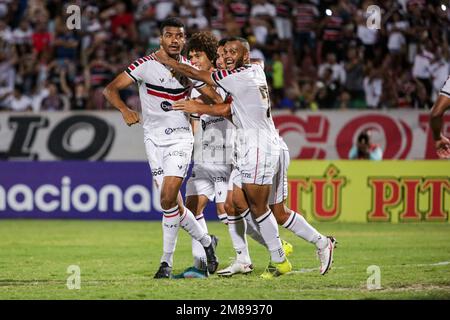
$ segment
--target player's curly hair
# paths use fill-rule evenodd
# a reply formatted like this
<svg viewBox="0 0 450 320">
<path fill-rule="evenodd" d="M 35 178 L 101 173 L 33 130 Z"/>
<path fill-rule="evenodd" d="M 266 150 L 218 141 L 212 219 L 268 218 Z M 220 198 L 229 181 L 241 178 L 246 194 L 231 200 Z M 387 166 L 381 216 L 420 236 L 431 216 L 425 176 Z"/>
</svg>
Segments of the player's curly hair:
<svg viewBox="0 0 450 320">
<path fill-rule="evenodd" d="M 190 51 L 204 52 L 210 61 L 214 63 L 217 57 L 217 53 L 218 41 L 216 37 L 210 32 L 199 32 L 192 35 L 188 42 L 186 46 L 186 54 L 189 54 Z"/>
</svg>

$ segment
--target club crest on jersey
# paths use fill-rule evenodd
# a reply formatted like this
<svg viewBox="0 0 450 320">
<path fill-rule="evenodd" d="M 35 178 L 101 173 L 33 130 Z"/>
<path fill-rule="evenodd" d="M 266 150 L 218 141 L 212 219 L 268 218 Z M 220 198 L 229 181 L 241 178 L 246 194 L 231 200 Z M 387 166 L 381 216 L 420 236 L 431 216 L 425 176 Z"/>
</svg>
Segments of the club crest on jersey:
<svg viewBox="0 0 450 320">
<path fill-rule="evenodd" d="M 162 101 L 160 107 L 161 105 L 162 110 L 163 110 L 166 112 L 174 110 L 172 109 L 172 105 L 171 103 L 167 101 Z"/>
</svg>

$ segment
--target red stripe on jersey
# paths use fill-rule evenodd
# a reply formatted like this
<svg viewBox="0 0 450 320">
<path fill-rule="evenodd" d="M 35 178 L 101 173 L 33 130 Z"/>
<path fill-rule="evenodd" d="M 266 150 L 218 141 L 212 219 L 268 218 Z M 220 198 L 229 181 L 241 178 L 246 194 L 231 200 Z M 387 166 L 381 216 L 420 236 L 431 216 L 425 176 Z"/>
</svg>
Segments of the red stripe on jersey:
<svg viewBox="0 0 450 320">
<path fill-rule="evenodd" d="M 181 94 L 177 95 L 173 95 L 156 91 L 155 90 L 147 89 L 147 93 L 151 95 L 153 95 L 162 98 L 174 101 L 176 101 L 180 100 L 184 98 L 188 95 L 188 92 L 185 92 Z"/>
<path fill-rule="evenodd" d="M 137 60 L 139 64 L 141 64 L 145 62 L 142 58 L 141 58 Z"/>
<path fill-rule="evenodd" d="M 227 75 L 227 74 L 226 70 L 221 70 L 223 78 L 224 77 L 228 76 Z"/>
<path fill-rule="evenodd" d="M 134 70 L 136 68 L 132 63 L 129 67 L 129 69 Z"/>
</svg>

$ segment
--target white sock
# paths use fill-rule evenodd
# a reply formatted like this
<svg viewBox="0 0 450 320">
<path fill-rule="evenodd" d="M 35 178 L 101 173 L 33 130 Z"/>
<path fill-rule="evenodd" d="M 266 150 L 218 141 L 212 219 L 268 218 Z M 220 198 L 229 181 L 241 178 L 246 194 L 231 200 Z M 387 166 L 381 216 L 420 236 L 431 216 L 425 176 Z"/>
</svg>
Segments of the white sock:
<svg viewBox="0 0 450 320">
<path fill-rule="evenodd" d="M 183 214 L 180 219 L 180 226 L 191 235 L 192 238 L 200 242 L 203 247 L 208 247 L 211 243 L 211 239 L 209 235 L 202 228 L 191 211 L 185 207 L 185 210 Z"/>
<path fill-rule="evenodd" d="M 270 208 L 266 213 L 255 219 L 259 225 L 259 229 L 264 240 L 270 253 L 272 262 L 279 263 L 283 262 L 286 258 L 279 235 L 277 222 Z"/>
<path fill-rule="evenodd" d="M 241 216 L 228 216 L 228 228 L 229 232 L 237 257 L 237 261 L 245 263 L 251 264 L 251 261 L 248 250 L 248 246 L 246 236 L 246 223 L 245 219 Z"/>
<path fill-rule="evenodd" d="M 171 267 L 173 264 L 173 255 L 175 250 L 180 222 L 180 218 L 178 205 L 168 210 L 163 210 L 162 226 L 163 230 L 163 255 L 160 262 L 167 262 Z"/>
<path fill-rule="evenodd" d="M 204 248 L 200 242 L 192 238 L 192 252 L 194 259 L 194 266 L 198 269 L 202 270 L 206 270 L 207 264 L 207 260 Z M 206 223 L 203 214 L 201 214 L 195 217 L 204 232 L 208 232 Z"/>
<path fill-rule="evenodd" d="M 219 214 L 218 217 L 220 221 L 226 225 L 228 224 L 227 215 L 226 213 L 222 214 Z"/>
<path fill-rule="evenodd" d="M 248 208 L 245 212 L 240 215 L 243 216 L 247 223 L 247 230 L 246 232 L 249 236 L 260 244 L 267 248 L 267 246 L 262 237 L 257 224 L 249 209 Z"/>
<path fill-rule="evenodd" d="M 316 245 L 317 248 L 321 249 L 327 246 L 327 238 L 322 235 L 304 219 L 305 218 L 291 209 L 291 214 L 287 221 L 281 226 L 291 231 L 295 234 L 303 239 Z"/>
</svg>

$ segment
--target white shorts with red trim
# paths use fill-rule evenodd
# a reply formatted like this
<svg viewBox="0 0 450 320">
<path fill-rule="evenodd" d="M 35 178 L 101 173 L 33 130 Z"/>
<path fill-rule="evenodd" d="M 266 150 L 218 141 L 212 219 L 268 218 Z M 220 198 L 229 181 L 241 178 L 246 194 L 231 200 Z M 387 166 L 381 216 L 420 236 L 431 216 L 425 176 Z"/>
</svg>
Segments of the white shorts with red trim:
<svg viewBox="0 0 450 320">
<path fill-rule="evenodd" d="M 288 195 L 288 178 L 287 174 L 290 161 L 290 155 L 288 150 L 281 150 L 280 155 L 277 171 L 273 179 L 272 187 L 271 189 L 271 193 L 269 197 L 269 205 L 277 204 L 285 201 Z"/>
<path fill-rule="evenodd" d="M 448 97 L 446 98 L 450 98 L 450 77 L 449 77 L 440 91 L 439 94 Z"/>
<path fill-rule="evenodd" d="M 228 181 L 231 171 L 231 165 L 194 165 L 191 177 L 188 179 L 186 187 L 186 196 L 201 195 L 205 195 L 211 201 L 215 200 L 216 203 L 221 203 L 225 202 L 228 188 Z"/>
<path fill-rule="evenodd" d="M 249 146 L 245 152 L 243 157 L 238 158 L 238 165 L 241 176 L 242 183 L 245 184 L 269 185 L 273 183 L 273 179 L 277 171 L 280 154 L 280 150 L 279 146 L 272 146 L 272 148 L 261 148 L 257 146 Z"/>
<path fill-rule="evenodd" d="M 242 189 L 242 185 L 241 176 L 239 170 L 236 166 L 234 166 L 232 171 L 228 180 L 228 191 L 232 191 L 234 188 L 234 186 L 238 186 L 237 187 Z"/>
<path fill-rule="evenodd" d="M 184 178 L 186 177 L 191 159 L 193 147 L 193 143 L 187 142 L 174 142 L 173 144 L 165 145 L 157 145 L 151 140 L 147 138 L 144 142 L 147 156 L 150 167 L 152 173 L 153 181 L 157 189 L 160 190 L 164 176 L 172 176 Z"/>
</svg>

